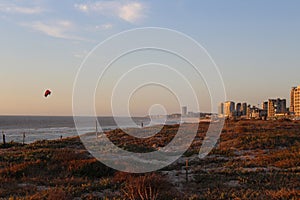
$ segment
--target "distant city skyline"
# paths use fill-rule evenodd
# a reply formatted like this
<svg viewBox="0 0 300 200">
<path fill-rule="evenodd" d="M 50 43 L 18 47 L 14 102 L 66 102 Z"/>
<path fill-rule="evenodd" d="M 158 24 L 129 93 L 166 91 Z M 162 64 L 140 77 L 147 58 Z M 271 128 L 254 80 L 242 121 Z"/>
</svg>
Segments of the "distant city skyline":
<svg viewBox="0 0 300 200">
<path fill-rule="evenodd" d="M 55 3 L 51 0 L 33 1 L 4 0 L 0 4 L 1 47 L 0 45 L 1 59 L 0 88 L 1 94 L 0 115 L 61 115 L 68 116 L 72 115 L 72 100 L 73 84 L 80 65 L 88 52 L 98 44 L 113 35 L 125 30 L 143 27 L 163 27 L 176 30 L 193 38 L 206 49 L 217 65 L 223 78 L 228 100 L 232 99 L 238 102 L 247 102 L 253 105 L 261 104 L 264 100 L 280 98 L 287 99 L 287 105 L 290 105 L 290 91 L 292 87 L 300 85 L 300 62 L 299 58 L 300 46 L 300 14 L 299 10 L 300 2 L 295 0 L 283 1 L 260 0 L 246 1 L 229 0 L 225 1 L 184 1 L 180 0 L 170 1 L 134 1 L 130 0 L 112 1 L 84 1 L 78 0 Z M 140 116 L 147 115 L 151 106 L 154 102 L 165 104 L 167 113 L 180 113 L 183 105 L 179 105 L 175 97 L 167 91 L 153 87 L 135 95 L 130 105 L 131 115 Z M 197 85 L 196 91 L 198 99 L 201 104 L 199 109 L 191 107 L 193 111 L 210 112 L 211 107 L 208 92 L 203 80 L 192 79 L 193 84 Z M 101 115 L 111 115 L 107 108 L 110 103 L 101 101 L 97 106 Z M 50 97 L 45 99 L 43 94 L 46 89 L 51 89 L 52 93 Z M 184 65 L 179 62 L 173 62 L 174 66 L 188 69 L 188 65 Z M 110 86 L 107 87 L 103 94 L 98 94 L 97 98 L 101 100 L 101 95 L 108 95 Z M 157 74 L 157 78 L 168 78 L 168 73 Z M 169 78 L 181 89 L 181 85 L 174 77 Z M 123 65 L 130 65 L 129 61 Z M 193 74 L 187 70 L 187 74 Z"/>
<path fill-rule="evenodd" d="M 299 119 L 300 115 L 300 85 L 296 86 L 292 86 L 290 90 L 290 94 L 289 98 L 290 102 L 288 105 L 287 99 L 283 98 L 269 98 L 265 100 L 260 104 L 254 105 L 249 104 L 246 102 L 236 102 L 232 100 L 227 101 L 223 102 L 220 102 L 218 109 L 218 113 L 219 117 L 232 118 L 258 119 L 277 119 L 284 118 L 295 119 Z"/>
<path fill-rule="evenodd" d="M 272 96 L 272 99 L 271 97 L 264 99 L 261 100 L 261 102 L 253 103 L 249 103 L 250 102 L 246 100 L 242 101 L 234 99 L 228 99 L 225 101 L 230 101 L 237 102 L 241 103 L 248 102 L 250 105 L 257 106 L 262 108 L 264 105 L 263 106 L 265 100 L 274 99 L 285 99 L 286 101 L 287 108 L 293 107 L 292 106 L 293 102 L 292 97 L 292 93 L 293 95 L 295 94 L 290 91 L 294 89 L 294 90 L 299 88 L 300 86 L 300 84 L 296 86 L 291 86 L 288 91 L 289 95 L 285 96 Z M 298 91 L 300 90 L 295 90 Z"/>
</svg>

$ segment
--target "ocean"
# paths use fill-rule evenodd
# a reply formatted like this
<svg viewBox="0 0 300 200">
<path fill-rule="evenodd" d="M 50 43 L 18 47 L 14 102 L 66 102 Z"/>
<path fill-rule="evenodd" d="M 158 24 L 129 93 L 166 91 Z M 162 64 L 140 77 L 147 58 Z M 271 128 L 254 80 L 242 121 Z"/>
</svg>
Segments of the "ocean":
<svg viewBox="0 0 300 200">
<path fill-rule="evenodd" d="M 25 143 L 31 143 L 38 140 L 50 140 L 68 137 L 77 136 L 84 133 L 95 132 L 96 122 L 95 117 L 80 117 L 82 122 L 83 120 L 85 122 L 78 130 L 75 128 L 74 121 L 72 116 L 0 116 L 0 131 L 6 135 L 6 142 L 23 142 L 23 134 L 25 134 Z M 106 131 L 118 128 L 122 128 L 137 127 L 142 123 L 146 125 L 150 123 L 150 118 L 138 117 L 133 118 L 134 124 L 131 122 L 130 118 L 126 117 L 117 117 L 118 125 L 116 123 L 113 117 L 98 117 L 98 121 L 101 127 L 101 130 L 98 126 L 98 130 Z M 2 143 L 2 135 L 0 140 Z"/>
<path fill-rule="evenodd" d="M 23 136 L 25 133 L 25 143 L 31 143 L 40 140 L 53 140 L 63 138 L 76 136 L 87 133 L 96 132 L 96 121 L 95 117 L 79 117 L 80 121 L 80 127 L 76 129 L 74 121 L 73 116 L 0 116 L 0 133 L 4 133 L 6 137 L 6 142 L 10 142 L 12 141 L 22 143 L 23 141 Z M 139 128 L 143 125 L 144 127 L 164 124 L 171 125 L 169 124 L 190 123 L 198 123 L 200 119 L 196 118 L 173 118 L 165 120 L 164 118 L 159 118 L 135 117 L 131 118 L 127 117 L 99 117 L 97 118 L 99 125 L 97 127 L 99 132 L 111 130 L 119 128 L 135 128 L 139 127 Z M 0 142 L 2 142 L 2 135 L 0 136 Z"/>
</svg>

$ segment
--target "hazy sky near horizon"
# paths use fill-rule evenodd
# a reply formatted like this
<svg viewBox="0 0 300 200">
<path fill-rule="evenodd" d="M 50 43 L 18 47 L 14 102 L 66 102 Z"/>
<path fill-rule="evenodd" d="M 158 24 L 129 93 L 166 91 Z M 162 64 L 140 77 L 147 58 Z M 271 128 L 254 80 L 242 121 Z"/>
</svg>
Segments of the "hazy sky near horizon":
<svg viewBox="0 0 300 200">
<path fill-rule="evenodd" d="M 224 81 L 227 96 L 227 100 L 244 101 L 256 105 L 269 98 L 285 98 L 289 101 L 289 91 L 292 86 L 300 85 L 300 61 L 299 57 L 300 47 L 300 1 L 294 0 L 255 0 L 243 1 L 235 0 L 219 1 L 215 0 L 207 1 L 198 0 L 186 1 L 182 0 L 166 1 L 135 1 L 131 0 L 111 1 L 93 0 L 89 1 L 77 0 L 69 1 L 39 0 L 0 0 L 0 9 L 1 70 L 0 77 L 0 115 L 72 115 L 72 96 L 74 79 L 81 63 L 90 50 L 100 42 L 113 35 L 125 30 L 143 27 L 162 27 L 177 30 L 193 38 L 207 50 L 214 60 L 219 68 Z M 129 105 L 133 115 L 145 115 L 149 107 L 143 109 L 143 101 L 148 106 L 155 102 L 155 97 L 151 102 L 145 92 L 144 98 L 135 95 L 136 105 Z M 157 91 L 160 95 L 162 102 L 169 103 L 168 112 L 178 112 L 179 107 L 173 97 L 168 101 L 168 96 L 163 95 L 160 87 Z M 43 96 L 44 90 L 49 88 L 54 92 L 47 100 Z M 201 111 L 209 111 L 210 104 L 205 100 Z M 102 111 L 102 115 L 109 115 L 108 111 Z M 152 87 L 145 90 L 156 92 Z"/>
</svg>

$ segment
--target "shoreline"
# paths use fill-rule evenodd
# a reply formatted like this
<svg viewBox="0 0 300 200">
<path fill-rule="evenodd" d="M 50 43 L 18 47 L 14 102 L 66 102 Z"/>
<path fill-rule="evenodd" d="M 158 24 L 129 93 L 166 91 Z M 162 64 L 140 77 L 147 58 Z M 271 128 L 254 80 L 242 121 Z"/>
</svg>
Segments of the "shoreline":
<svg viewBox="0 0 300 200">
<path fill-rule="evenodd" d="M 31 143 L 40 140 L 50 140 L 61 139 L 61 135 L 64 139 L 65 137 L 78 136 L 95 131 L 95 126 L 94 122 L 90 122 L 91 126 L 87 127 L 83 127 L 82 130 L 78 130 L 74 127 L 59 125 L 61 126 L 50 125 L 52 126 L 46 125 L 39 125 L 36 127 L 32 127 L 29 125 L 25 125 L 28 127 L 23 127 L 19 128 L 15 127 L 6 128 L 3 125 L 1 130 L 6 136 L 6 141 L 8 142 L 13 141 L 21 143 L 23 142 L 23 133 L 25 133 L 25 143 Z M 102 128 L 103 132 L 115 130 L 121 128 L 116 125 L 107 125 Z M 124 125 L 121 127 L 122 129 L 131 128 L 141 128 L 136 124 L 134 125 Z M 168 124 L 172 124 L 179 123 L 179 119 L 171 119 Z M 162 125 L 159 121 L 154 121 L 151 126 Z M 146 122 L 145 123 L 145 127 L 149 127 Z M 111 117 L 107 117 L 108 119 L 112 119 Z M 73 118 L 72 118 L 71 122 L 73 122 Z M 22 117 L 21 115 L 17 117 Z M 68 119 L 71 119 L 69 116 Z M 145 118 L 140 118 L 143 119 Z"/>
</svg>

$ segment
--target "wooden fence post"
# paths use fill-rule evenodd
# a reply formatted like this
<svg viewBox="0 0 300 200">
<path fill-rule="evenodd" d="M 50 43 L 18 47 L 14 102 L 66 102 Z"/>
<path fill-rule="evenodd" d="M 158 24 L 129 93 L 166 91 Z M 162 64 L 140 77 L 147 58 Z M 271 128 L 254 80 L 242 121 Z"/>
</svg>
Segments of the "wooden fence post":
<svg viewBox="0 0 300 200">
<path fill-rule="evenodd" d="M 189 166 L 188 159 L 186 159 L 186 164 L 185 168 L 186 172 L 186 182 L 188 182 L 188 170 Z"/>
<path fill-rule="evenodd" d="M 23 142 L 22 142 L 24 146 L 25 142 L 25 138 L 26 136 L 24 131 L 23 134 Z"/>
<path fill-rule="evenodd" d="M 4 132 L 2 130 L 3 142 L 4 147 L 6 145 L 6 141 Z"/>
</svg>

